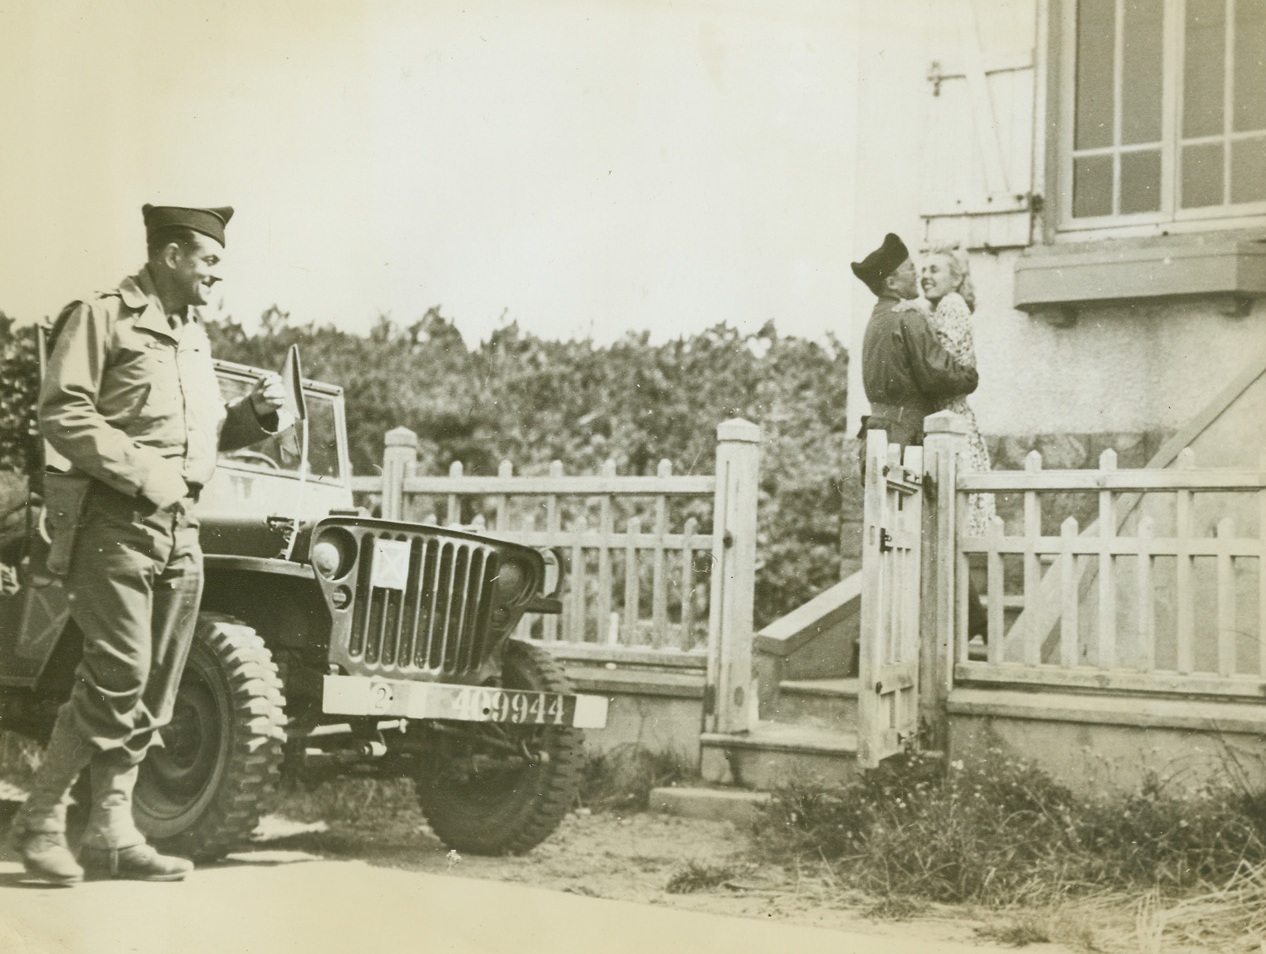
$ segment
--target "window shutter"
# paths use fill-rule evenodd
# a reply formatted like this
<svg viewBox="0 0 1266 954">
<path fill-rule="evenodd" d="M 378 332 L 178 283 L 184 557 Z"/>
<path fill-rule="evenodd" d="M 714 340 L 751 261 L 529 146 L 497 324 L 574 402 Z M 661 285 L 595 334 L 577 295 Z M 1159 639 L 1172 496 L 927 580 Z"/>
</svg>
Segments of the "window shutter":
<svg viewBox="0 0 1266 954">
<path fill-rule="evenodd" d="M 945 57 L 929 64 L 921 210 L 927 241 L 962 241 L 969 249 L 1020 247 L 1030 245 L 1033 223 L 1035 69 L 1034 50 L 1036 17 L 1035 0 L 1000 3 L 995 0 L 949 0 L 936 4 L 951 46 Z"/>
</svg>

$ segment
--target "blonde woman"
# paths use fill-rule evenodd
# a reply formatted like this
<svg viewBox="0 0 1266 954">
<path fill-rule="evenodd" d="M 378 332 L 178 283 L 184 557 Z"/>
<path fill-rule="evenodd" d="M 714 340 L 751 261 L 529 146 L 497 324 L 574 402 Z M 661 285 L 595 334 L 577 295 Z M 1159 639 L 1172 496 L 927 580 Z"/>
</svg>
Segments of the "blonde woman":
<svg viewBox="0 0 1266 954">
<path fill-rule="evenodd" d="M 928 316 L 929 325 L 944 349 L 962 365 L 975 369 L 976 363 L 971 319 L 975 303 L 975 294 L 966 253 L 957 243 L 934 245 L 924 251 L 920 283 L 924 295 L 932 307 Z M 976 417 L 964 394 L 941 402 L 939 409 L 952 411 L 964 417 L 968 428 L 969 466 L 974 472 L 988 472 L 991 468 L 989 453 L 979 429 Z M 973 494 L 969 498 L 965 533 L 974 536 L 984 535 L 996 513 L 993 494 Z"/>
</svg>

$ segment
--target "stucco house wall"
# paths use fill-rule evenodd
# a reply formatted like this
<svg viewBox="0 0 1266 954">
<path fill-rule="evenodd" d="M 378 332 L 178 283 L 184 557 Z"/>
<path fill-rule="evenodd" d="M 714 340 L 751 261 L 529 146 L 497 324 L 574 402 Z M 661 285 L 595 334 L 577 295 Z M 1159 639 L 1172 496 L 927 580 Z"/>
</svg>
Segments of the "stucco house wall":
<svg viewBox="0 0 1266 954">
<path fill-rule="evenodd" d="M 1227 297 L 1136 300 L 1117 304 L 1084 306 L 1069 316 L 1050 308 L 1030 314 L 1012 307 L 1017 250 L 996 254 L 972 253 L 972 269 L 979 301 L 974 323 L 981 383 L 972 401 L 984 428 L 997 435 L 1085 432 L 1176 431 L 1216 395 L 1226 381 L 1266 350 L 1266 306 L 1258 302 L 1247 315 L 1235 315 Z"/>
</svg>

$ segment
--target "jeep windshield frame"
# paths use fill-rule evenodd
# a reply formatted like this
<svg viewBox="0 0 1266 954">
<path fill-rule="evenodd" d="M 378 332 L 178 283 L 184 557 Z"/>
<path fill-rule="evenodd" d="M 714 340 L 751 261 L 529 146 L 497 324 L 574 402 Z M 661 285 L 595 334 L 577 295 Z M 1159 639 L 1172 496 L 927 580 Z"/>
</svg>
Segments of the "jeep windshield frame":
<svg viewBox="0 0 1266 954">
<path fill-rule="evenodd" d="M 303 475 L 309 481 L 351 487 L 350 453 L 347 441 L 344 396 L 342 387 L 305 379 L 302 383 L 307 411 L 307 472 L 302 474 L 303 424 L 298 421 L 283 421 L 284 427 L 280 432 L 239 451 L 223 452 L 219 455 L 218 467 L 298 481 Z M 259 379 L 261 372 L 256 368 L 216 359 L 215 365 L 222 398 L 228 403 L 248 394 Z"/>
</svg>

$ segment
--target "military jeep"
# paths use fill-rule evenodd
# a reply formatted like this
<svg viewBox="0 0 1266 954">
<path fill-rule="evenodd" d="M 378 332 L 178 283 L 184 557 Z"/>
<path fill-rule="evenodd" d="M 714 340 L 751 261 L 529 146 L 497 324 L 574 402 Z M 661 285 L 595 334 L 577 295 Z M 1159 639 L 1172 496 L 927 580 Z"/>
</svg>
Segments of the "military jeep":
<svg viewBox="0 0 1266 954">
<path fill-rule="evenodd" d="M 214 860 L 246 842 L 279 782 L 283 763 L 300 773 L 310 761 L 410 777 L 431 830 L 452 849 L 502 855 L 526 851 L 551 834 L 574 802 L 581 772 L 581 728 L 605 725 L 606 698 L 576 694 L 548 651 L 510 636 L 525 613 L 558 613 L 561 566 L 546 552 L 461 529 L 377 519 L 353 502 L 342 390 L 332 385 L 303 381 L 303 418 L 252 448 L 221 455 L 218 470 L 199 500 L 206 581 L 196 632 L 171 723 L 144 763 L 134 798 L 138 824 L 161 848 L 201 860 Z M 0 726 L 40 740 L 47 737 L 60 702 L 68 695 L 82 642 L 59 580 L 41 570 L 48 548 L 40 497 L 33 492 L 22 532 L 0 538 L 0 562 L 19 569 L 20 584 L 0 594 Z M 217 373 L 225 400 L 247 394 L 260 373 L 246 366 L 217 362 Z"/>
</svg>

